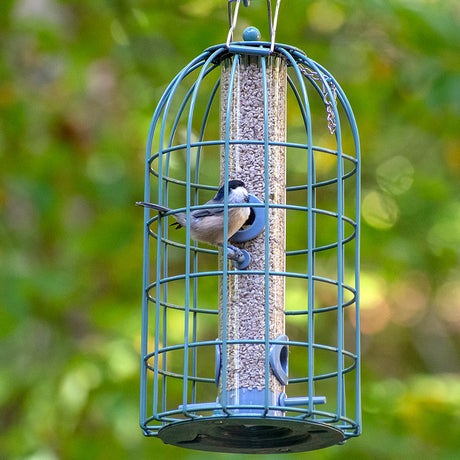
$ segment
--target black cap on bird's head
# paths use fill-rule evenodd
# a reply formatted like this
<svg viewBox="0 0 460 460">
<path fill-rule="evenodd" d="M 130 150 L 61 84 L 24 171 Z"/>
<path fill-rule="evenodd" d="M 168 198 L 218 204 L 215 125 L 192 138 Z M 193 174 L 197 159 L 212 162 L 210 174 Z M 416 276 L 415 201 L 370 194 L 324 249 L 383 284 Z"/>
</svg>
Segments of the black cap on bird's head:
<svg viewBox="0 0 460 460">
<path fill-rule="evenodd" d="M 235 189 L 239 187 L 241 187 L 245 188 L 245 184 L 240 180 L 230 180 L 228 183 L 228 189 L 229 193 L 232 189 Z M 224 196 L 224 186 L 221 186 L 218 191 L 215 197 L 216 200 L 223 200 Z"/>
<path fill-rule="evenodd" d="M 228 184 L 229 190 L 234 189 L 238 187 L 244 187 L 245 189 L 245 184 L 240 180 L 230 180 Z"/>
</svg>

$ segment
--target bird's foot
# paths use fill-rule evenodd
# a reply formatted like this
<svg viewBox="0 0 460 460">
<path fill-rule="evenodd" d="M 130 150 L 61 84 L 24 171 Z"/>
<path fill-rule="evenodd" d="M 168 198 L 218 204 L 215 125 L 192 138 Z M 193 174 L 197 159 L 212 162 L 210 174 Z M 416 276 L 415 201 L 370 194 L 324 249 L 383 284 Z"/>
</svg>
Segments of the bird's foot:
<svg viewBox="0 0 460 460">
<path fill-rule="evenodd" d="M 250 259 L 250 254 L 246 250 L 238 248 L 232 245 L 228 244 L 227 247 L 227 257 L 234 261 L 236 268 L 241 270 L 245 268 L 249 265 Z"/>
<path fill-rule="evenodd" d="M 244 257 L 243 253 L 241 249 L 229 244 L 227 246 L 227 257 L 237 262 L 241 262 L 242 261 Z"/>
</svg>

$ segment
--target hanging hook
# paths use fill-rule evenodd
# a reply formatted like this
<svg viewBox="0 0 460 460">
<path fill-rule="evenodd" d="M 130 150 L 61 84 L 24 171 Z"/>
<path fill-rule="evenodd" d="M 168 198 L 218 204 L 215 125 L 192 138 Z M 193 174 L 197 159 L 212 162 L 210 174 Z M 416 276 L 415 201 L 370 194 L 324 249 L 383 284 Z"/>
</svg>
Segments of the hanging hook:
<svg viewBox="0 0 460 460">
<path fill-rule="evenodd" d="M 271 8 L 271 4 L 270 0 L 267 0 L 267 4 L 269 13 L 270 35 L 271 42 L 270 51 L 271 52 L 273 52 L 275 44 L 275 38 L 278 19 L 279 8 L 280 6 L 281 0 L 277 0 L 274 16 L 273 20 L 272 21 Z"/>
<path fill-rule="evenodd" d="M 230 43 L 233 39 L 233 33 L 235 29 L 237 21 L 240 3 L 241 3 L 241 0 L 228 0 L 228 10 L 229 26 L 229 30 L 226 43 L 227 48 L 230 48 Z M 281 0 L 277 0 L 275 8 L 274 16 L 272 19 L 272 11 L 271 0 L 267 0 L 268 18 L 269 25 L 270 43 L 270 53 L 273 52 L 275 44 L 275 38 L 278 19 L 279 9 Z M 250 0 L 243 0 L 244 7 L 248 7 L 250 3 Z M 232 3 L 236 2 L 235 8 L 233 13 Z"/>
<path fill-rule="evenodd" d="M 228 0 L 228 10 L 229 26 L 229 30 L 226 43 L 228 49 L 233 38 L 233 33 L 235 29 L 241 0 Z M 249 0 L 243 0 L 244 2 L 244 6 L 249 6 Z M 236 2 L 235 9 L 234 13 L 233 14 L 232 5 L 233 2 Z"/>
</svg>

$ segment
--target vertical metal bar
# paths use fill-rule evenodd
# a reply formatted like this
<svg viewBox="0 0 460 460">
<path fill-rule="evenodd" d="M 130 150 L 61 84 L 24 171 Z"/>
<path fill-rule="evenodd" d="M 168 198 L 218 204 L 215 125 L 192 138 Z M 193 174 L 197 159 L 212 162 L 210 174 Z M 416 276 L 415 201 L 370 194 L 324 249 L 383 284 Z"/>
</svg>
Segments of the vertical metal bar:
<svg viewBox="0 0 460 460">
<path fill-rule="evenodd" d="M 162 238 L 162 218 L 159 218 L 157 228 L 157 254 L 156 265 L 155 320 L 154 351 L 155 349 L 154 366 L 154 407 L 153 412 L 155 417 L 158 413 L 158 401 L 159 385 L 158 381 L 160 330 L 161 292 L 161 286 Z M 161 203 L 163 199 L 162 176 L 163 178 L 163 151 L 164 137 L 167 115 L 172 98 L 172 92 L 169 96 L 163 116 L 160 130 L 158 168 L 159 193 L 158 200 Z M 161 410 L 165 411 L 165 382 L 163 377 L 163 394 Z"/>
<path fill-rule="evenodd" d="M 193 277 L 193 309 L 192 338 L 192 342 L 195 343 L 197 342 L 197 326 L 198 316 L 197 309 L 198 287 L 198 281 L 197 277 Z M 195 377 L 197 376 L 197 356 L 198 350 L 196 346 L 192 347 L 192 376 Z M 196 402 L 196 387 L 197 383 L 195 378 L 192 382 L 191 400 L 192 404 Z M 193 272 L 197 274 L 198 268 L 198 253 L 194 250 L 193 259 Z"/>
<path fill-rule="evenodd" d="M 355 421 L 357 426 L 356 435 L 360 435 L 362 428 L 361 389 L 361 349 L 360 326 L 360 246 L 361 196 L 361 157 L 359 135 L 358 130 L 351 106 L 342 90 L 338 86 L 339 96 L 346 111 L 347 117 L 350 124 L 355 145 L 356 165 L 355 200 L 355 219 L 356 223 L 355 250 L 355 288 L 356 292 L 355 296 L 355 343 L 356 365 L 355 396 Z"/>
<path fill-rule="evenodd" d="M 355 394 L 355 420 L 357 427 L 356 435 L 360 435 L 362 428 L 361 388 L 361 348 L 360 325 L 360 246 L 361 196 L 361 156 L 359 135 L 358 130 L 351 106 L 348 101 L 346 96 L 338 84 L 334 82 L 340 99 L 345 110 L 350 125 L 355 146 L 356 163 L 355 202 L 355 218 L 356 224 L 355 233 L 355 262 L 354 266 L 355 284 L 355 343 L 356 365 Z"/>
<path fill-rule="evenodd" d="M 141 347 L 141 377 L 140 400 L 140 423 L 143 427 L 147 417 L 147 368 L 146 357 L 148 353 L 149 312 L 148 304 L 149 304 L 147 289 L 150 277 L 149 270 L 149 243 L 150 243 L 148 222 L 149 220 L 149 211 L 146 207 L 144 210 L 144 225 L 143 248 L 143 277 L 142 316 Z M 155 116 L 150 126 L 146 149 L 146 156 L 144 180 L 144 199 L 149 201 L 150 193 L 150 169 L 148 160 L 151 154 L 153 134 L 156 124 Z"/>
<path fill-rule="evenodd" d="M 228 403 L 227 398 L 227 366 L 228 350 L 227 339 L 227 302 L 228 280 L 228 267 L 226 250 L 224 250 L 222 265 L 222 299 L 221 303 L 222 333 L 222 361 L 221 384 L 221 393 L 220 397 L 223 408 L 228 414 L 227 407 Z M 236 70 L 239 64 L 239 55 L 235 55 L 234 58 L 230 75 L 226 109 L 225 135 L 224 156 L 224 173 L 225 181 L 228 185 L 229 158 L 230 150 L 230 138 L 231 104 L 233 95 Z M 227 202 L 229 196 L 224 200 Z M 224 223 L 224 229 L 227 227 Z M 225 208 L 223 213 L 226 214 Z"/>
<path fill-rule="evenodd" d="M 315 279 L 316 265 L 316 251 L 312 250 L 312 270 L 311 275 L 313 279 L 312 286 L 312 291 L 311 298 L 313 299 L 312 308 L 312 314 L 309 318 L 309 327 L 311 324 L 312 333 L 311 338 L 308 342 L 314 344 L 316 339 L 315 336 L 315 325 L 316 315 L 315 311 L 316 291 Z M 316 210 L 316 199 L 317 195 L 316 180 L 316 169 L 315 152 L 312 141 L 308 144 L 312 146 L 311 166 L 310 164 L 311 171 L 312 185 L 311 196 L 312 208 Z M 311 239 L 313 243 L 313 248 L 316 248 L 316 212 L 314 210 L 311 215 Z M 314 377 L 311 378 L 311 389 L 309 389 L 309 404 L 311 400 L 311 403 L 312 418 L 315 419 L 317 415 L 313 412 L 315 407 L 313 401 L 315 394 L 315 384 Z M 313 345 L 312 350 L 312 360 L 313 364 L 312 371 L 312 376 L 314 376 L 315 369 L 314 362 L 315 358 L 314 355 L 315 349 Z"/>
<path fill-rule="evenodd" d="M 163 334 L 163 348 L 167 348 L 168 336 L 168 309 L 166 305 L 168 296 L 168 287 L 167 283 L 163 283 L 162 287 L 163 291 L 163 305 L 162 309 L 163 315 L 163 324 L 162 328 Z M 168 364 L 168 355 L 166 351 L 162 356 L 162 410 L 164 413 L 167 409 L 167 381 L 168 377 L 166 372 Z M 165 241 L 162 245 L 163 252 L 158 256 L 157 254 L 157 260 L 163 258 L 163 278 L 167 278 L 168 274 L 168 245 Z M 168 236 L 168 218 L 160 218 L 158 225 L 163 225 L 163 230 L 161 235 L 159 235 L 159 241 L 163 235 L 167 238 Z M 160 183 L 160 187 L 164 189 L 164 200 L 167 205 L 168 199 L 168 182 L 164 180 L 164 184 Z M 169 172 L 170 152 L 168 152 L 165 159 L 165 175 L 168 176 Z M 160 280 L 161 276 L 159 272 L 157 279 Z"/>
<path fill-rule="evenodd" d="M 168 309 L 167 305 L 168 295 L 168 283 L 163 283 L 163 329 L 163 348 L 167 348 L 168 338 Z M 162 388 L 162 410 L 164 413 L 167 409 L 167 387 L 168 377 L 166 372 L 168 365 L 168 352 L 163 353 L 162 366 L 163 373 L 162 378 L 163 385 Z M 166 241 L 162 245 L 163 251 L 163 277 L 167 279 L 168 273 L 168 245 Z M 166 206 L 168 205 L 169 183 L 164 177 L 163 183 L 159 183 L 160 188 L 164 189 L 164 198 L 163 200 Z M 171 154 L 169 150 L 165 156 L 165 177 L 169 177 L 169 170 Z M 163 234 L 166 239 L 168 238 L 168 218 L 160 219 L 159 224 L 163 223 Z M 168 148 L 172 146 L 173 136 L 178 125 L 175 122 L 168 144 Z M 177 122 L 179 117 L 177 116 Z"/>
<path fill-rule="evenodd" d="M 296 74 L 300 87 L 300 93 L 296 92 L 297 101 L 300 105 L 307 134 L 307 229 L 307 272 L 308 276 L 307 280 L 308 286 L 307 303 L 308 320 L 307 333 L 307 339 L 308 379 L 307 383 L 308 389 L 308 411 L 304 417 L 309 417 L 314 409 L 313 399 L 314 393 L 314 301 L 315 299 L 314 292 L 314 214 L 313 210 L 314 204 L 314 195 L 313 191 L 314 177 L 314 166 L 311 117 L 307 92 L 305 85 L 304 78 L 295 59 L 292 54 L 281 48 L 280 51 L 288 60 L 292 66 Z M 306 60 L 305 56 L 300 55 L 297 57 Z"/>
<path fill-rule="evenodd" d="M 333 98 L 331 98 L 336 119 L 337 160 L 337 261 L 337 364 L 338 380 L 337 397 L 337 413 L 339 417 L 346 415 L 345 410 L 345 406 L 344 387 L 345 383 L 343 370 L 344 366 L 344 336 L 344 316 L 343 312 L 344 306 L 344 231 L 344 190 L 343 167 L 343 156 L 341 141 L 341 128 L 336 106 Z"/>
<path fill-rule="evenodd" d="M 270 386 L 269 377 L 269 351 L 270 347 L 269 343 L 270 309 L 269 295 L 270 283 L 269 270 L 270 272 L 270 250 L 269 241 L 270 227 L 269 220 L 270 186 L 269 163 L 269 137 L 268 114 L 268 100 L 267 77 L 267 69 L 265 57 L 261 56 L 261 61 L 263 88 L 263 108 L 264 130 L 264 161 L 265 169 L 264 173 L 265 183 L 264 209 L 265 213 L 265 223 L 264 246 L 265 259 L 264 272 L 264 284 L 265 292 L 264 296 L 265 304 L 265 328 L 264 332 L 265 350 L 265 377 L 264 400 L 264 415 L 268 414 L 269 398 L 269 390 Z"/>
<path fill-rule="evenodd" d="M 315 271 L 314 250 L 315 243 L 314 212 L 314 164 L 312 132 L 310 110 L 306 91 L 303 87 L 304 104 L 306 108 L 307 121 L 307 138 L 308 142 L 307 165 L 307 215 L 308 223 L 307 246 L 308 250 L 307 257 L 308 289 L 308 390 L 308 409 L 310 413 L 314 408 L 313 402 L 314 390 L 314 315 L 315 293 L 314 275 Z"/>
<path fill-rule="evenodd" d="M 357 170 L 356 175 L 356 200 L 355 204 L 356 214 L 356 230 L 355 253 L 355 287 L 356 291 L 355 306 L 355 336 L 356 370 L 355 393 L 356 404 L 355 407 L 355 418 L 358 428 L 357 435 L 361 433 L 362 426 L 361 395 L 361 352 L 360 329 L 360 217 L 361 195 L 361 180 L 360 151 L 359 138 L 356 125 L 352 124 L 352 128 L 356 143 L 355 147 L 356 151 L 357 162 L 356 166 Z"/>
<path fill-rule="evenodd" d="M 191 145 L 193 113 L 193 106 L 191 101 L 187 126 L 186 149 L 186 233 L 185 256 L 185 279 L 184 318 L 184 351 L 182 401 L 183 407 L 183 412 L 187 413 L 187 407 L 189 360 L 189 325 L 190 303 L 190 230 L 191 183 L 191 173 L 190 169 L 191 163 Z"/>
</svg>

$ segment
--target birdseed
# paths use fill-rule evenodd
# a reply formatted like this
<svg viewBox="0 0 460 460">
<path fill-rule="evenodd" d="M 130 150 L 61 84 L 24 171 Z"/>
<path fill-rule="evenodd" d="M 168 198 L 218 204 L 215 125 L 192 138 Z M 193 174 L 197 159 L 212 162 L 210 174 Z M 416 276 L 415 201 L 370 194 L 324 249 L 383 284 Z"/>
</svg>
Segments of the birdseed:
<svg viewBox="0 0 460 460">
<path fill-rule="evenodd" d="M 227 345 L 226 390 L 249 389 L 263 390 L 267 385 L 265 378 L 265 345 L 250 343 L 254 340 L 265 340 L 266 321 L 268 320 L 269 340 L 285 333 L 285 276 L 264 275 L 266 260 L 270 271 L 285 272 L 285 209 L 268 208 L 268 227 L 253 239 L 237 245 L 250 253 L 251 260 L 247 270 L 258 270 L 262 274 L 228 275 L 227 280 L 226 305 L 226 340 L 244 340 L 248 342 Z M 230 144 L 228 156 L 228 180 L 239 178 L 244 182 L 249 192 L 262 201 L 266 201 L 266 185 L 270 204 L 282 205 L 286 203 L 286 148 L 282 146 L 270 146 L 268 150 L 268 165 L 265 164 L 265 145 L 250 143 Z M 229 126 L 229 140 L 264 141 L 264 99 L 263 76 L 260 56 L 248 56 L 242 55 L 234 78 L 231 102 Z M 268 141 L 286 142 L 286 104 L 287 76 L 286 63 L 281 56 L 272 55 L 267 58 Z M 221 138 L 225 140 L 225 131 L 231 69 L 234 57 L 229 57 L 221 65 Z M 224 295 L 220 279 L 219 338 L 223 338 Z M 268 387 L 277 394 L 283 392 L 284 388 L 270 369 Z M 225 147 L 221 148 L 221 184 L 225 178 Z M 266 318 L 265 284 L 268 279 L 268 314 Z M 265 241 L 268 236 L 269 253 L 265 254 Z M 265 171 L 268 167 L 268 184 L 265 183 Z M 229 261 L 229 274 L 233 266 Z M 221 394 L 222 381 L 221 377 L 219 390 Z"/>
</svg>

